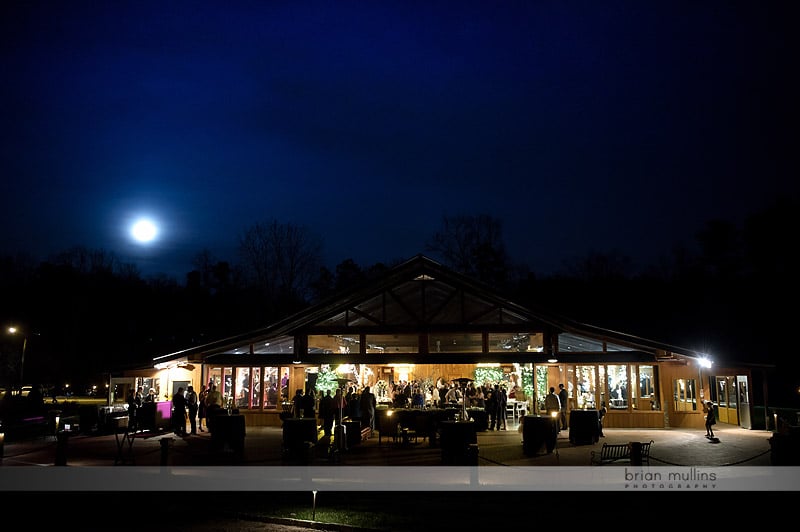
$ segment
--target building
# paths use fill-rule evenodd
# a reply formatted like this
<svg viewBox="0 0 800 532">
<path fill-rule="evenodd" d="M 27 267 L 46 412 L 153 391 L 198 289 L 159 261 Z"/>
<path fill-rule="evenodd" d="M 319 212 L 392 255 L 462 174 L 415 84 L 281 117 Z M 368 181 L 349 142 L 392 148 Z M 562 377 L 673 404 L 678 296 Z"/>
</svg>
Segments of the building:
<svg viewBox="0 0 800 532">
<path fill-rule="evenodd" d="M 629 428 L 704 427 L 703 403 L 706 399 L 715 401 L 719 421 L 752 429 L 754 388 L 767 387 L 749 367 L 721 367 L 702 353 L 533 311 L 500 296 L 489 288 L 420 254 L 388 271 L 383 277 L 360 285 L 265 328 L 154 358 L 154 366 L 112 379 L 111 402 L 122 402 L 127 386 L 155 387 L 161 400 L 167 402 L 178 386 L 216 384 L 230 407 L 238 409 L 250 426 L 280 425 L 280 415 L 297 389 L 314 386 L 323 373 L 335 372 L 339 383 L 357 388 L 369 385 L 382 402 L 389 402 L 392 385 L 399 382 L 417 384 L 425 393 L 438 384 L 448 386 L 462 378 L 523 389 L 519 407 L 527 413 L 540 413 L 548 387 L 564 383 L 569 393 L 568 409 L 596 409 L 604 401 L 608 407 L 605 428 Z"/>
</svg>

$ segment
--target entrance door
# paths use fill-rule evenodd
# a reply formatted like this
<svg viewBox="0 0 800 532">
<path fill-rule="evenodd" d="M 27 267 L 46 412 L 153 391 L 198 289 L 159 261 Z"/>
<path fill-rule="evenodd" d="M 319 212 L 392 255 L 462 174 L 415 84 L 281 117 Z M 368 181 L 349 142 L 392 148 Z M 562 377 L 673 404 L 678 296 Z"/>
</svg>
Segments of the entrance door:
<svg viewBox="0 0 800 532">
<path fill-rule="evenodd" d="M 730 376 L 717 376 L 716 380 L 718 408 L 717 410 L 719 422 L 738 425 L 739 421 L 738 408 L 739 399 L 737 381 L 736 377 Z"/>
<path fill-rule="evenodd" d="M 747 382 L 747 376 L 737 376 L 738 394 L 739 398 L 738 405 L 739 423 L 741 427 L 748 429 L 752 428 L 750 413 L 749 388 Z"/>
</svg>

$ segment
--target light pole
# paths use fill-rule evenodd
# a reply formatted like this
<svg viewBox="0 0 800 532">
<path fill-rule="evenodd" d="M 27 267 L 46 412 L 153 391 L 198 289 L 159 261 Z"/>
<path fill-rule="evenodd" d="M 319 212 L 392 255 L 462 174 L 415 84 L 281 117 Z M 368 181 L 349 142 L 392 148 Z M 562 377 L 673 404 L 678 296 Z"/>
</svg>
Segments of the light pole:
<svg viewBox="0 0 800 532">
<path fill-rule="evenodd" d="M 20 364 L 20 387 L 24 385 L 24 365 L 27 343 L 27 335 L 23 335 L 23 343 Z M 20 332 L 18 328 L 11 325 L 8 329 L 8 333 L 14 335 Z"/>
</svg>

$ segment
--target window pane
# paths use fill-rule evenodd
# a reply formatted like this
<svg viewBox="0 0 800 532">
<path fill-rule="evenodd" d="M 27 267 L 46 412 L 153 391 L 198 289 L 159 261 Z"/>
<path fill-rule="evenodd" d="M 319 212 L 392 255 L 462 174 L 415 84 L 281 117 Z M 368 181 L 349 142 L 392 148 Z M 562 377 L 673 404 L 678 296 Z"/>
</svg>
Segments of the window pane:
<svg viewBox="0 0 800 532">
<path fill-rule="evenodd" d="M 543 335 L 539 333 L 488 333 L 488 346 L 489 352 L 543 352 Z"/>
<path fill-rule="evenodd" d="M 248 408 L 249 404 L 249 393 L 251 389 L 250 374 L 250 367 L 238 367 L 236 370 L 236 390 L 235 388 L 236 398 L 235 405 L 239 408 Z"/>
<path fill-rule="evenodd" d="M 576 399 L 578 409 L 596 409 L 596 404 L 595 400 L 596 393 L 595 366 L 576 366 L 576 375 L 578 391 Z"/>
<path fill-rule="evenodd" d="M 482 334 L 443 334 L 431 333 L 429 336 L 429 352 L 434 353 L 459 352 L 482 352 Z"/>
<path fill-rule="evenodd" d="M 260 408 L 261 404 L 261 368 L 256 367 L 252 369 L 252 382 L 251 403 L 251 408 Z"/>
<path fill-rule="evenodd" d="M 607 384 L 609 392 L 609 409 L 627 409 L 628 405 L 628 390 L 627 365 L 607 365 Z"/>
<path fill-rule="evenodd" d="M 264 367 L 263 385 L 264 391 L 264 408 L 276 408 L 279 398 L 279 372 L 277 367 Z"/>
<path fill-rule="evenodd" d="M 367 353 L 418 353 L 419 349 L 418 347 L 419 339 L 419 335 L 404 335 L 366 335 L 367 349 Z"/>
<path fill-rule="evenodd" d="M 696 384 L 694 379 L 676 379 L 673 386 L 674 408 L 677 411 L 693 411 L 697 410 L 696 391 Z"/>
</svg>

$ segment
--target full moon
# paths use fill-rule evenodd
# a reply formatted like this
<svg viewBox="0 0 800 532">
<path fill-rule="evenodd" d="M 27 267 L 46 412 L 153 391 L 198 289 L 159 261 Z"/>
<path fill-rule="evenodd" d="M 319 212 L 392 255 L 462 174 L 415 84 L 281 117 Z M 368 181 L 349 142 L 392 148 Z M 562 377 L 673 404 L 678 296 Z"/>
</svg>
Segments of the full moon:
<svg viewBox="0 0 800 532">
<path fill-rule="evenodd" d="M 141 219 L 134 223 L 131 228 L 131 236 L 137 241 L 143 243 L 151 242 L 156 236 L 158 232 L 158 229 L 152 221 L 147 219 Z"/>
</svg>

